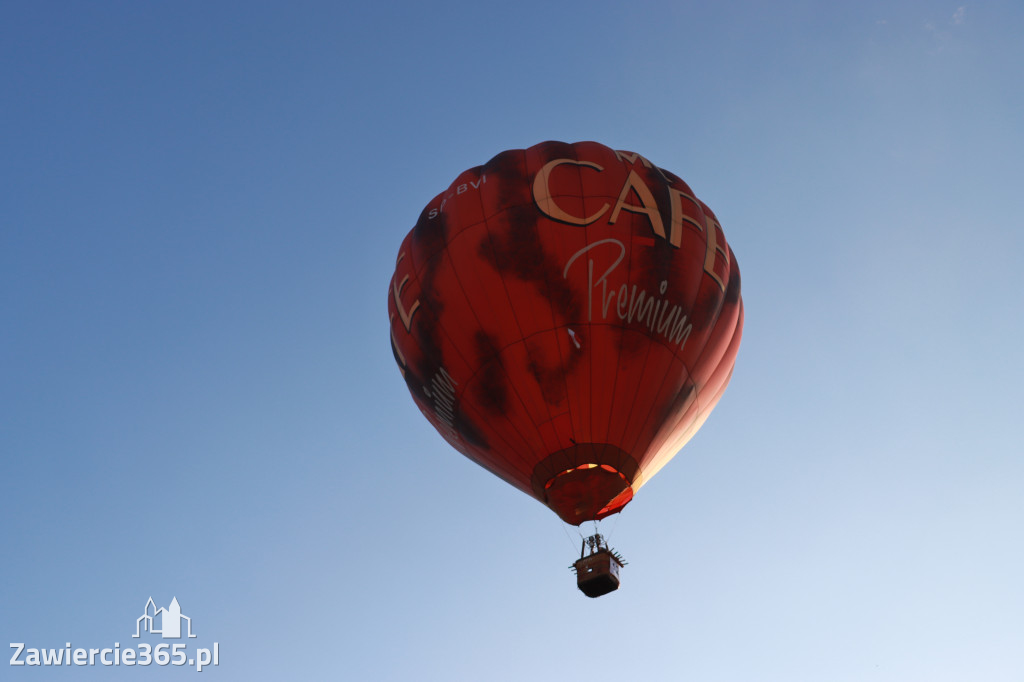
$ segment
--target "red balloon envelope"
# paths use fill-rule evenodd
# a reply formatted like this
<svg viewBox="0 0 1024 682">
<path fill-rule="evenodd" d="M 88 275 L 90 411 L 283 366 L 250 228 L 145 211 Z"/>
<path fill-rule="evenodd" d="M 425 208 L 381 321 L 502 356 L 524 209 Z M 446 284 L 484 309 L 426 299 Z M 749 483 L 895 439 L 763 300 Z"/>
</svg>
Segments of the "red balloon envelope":
<svg viewBox="0 0 1024 682">
<path fill-rule="evenodd" d="M 743 319 L 739 268 L 715 215 L 681 179 L 634 153 L 614 150 L 594 142 L 546 142 L 527 149 L 502 152 L 484 165 L 466 171 L 429 203 L 402 244 L 388 294 L 392 349 L 410 391 L 421 412 L 456 450 L 553 509 L 565 521 L 575 525 L 620 511 L 634 495 L 699 429 L 728 385 L 740 342 Z"/>
</svg>

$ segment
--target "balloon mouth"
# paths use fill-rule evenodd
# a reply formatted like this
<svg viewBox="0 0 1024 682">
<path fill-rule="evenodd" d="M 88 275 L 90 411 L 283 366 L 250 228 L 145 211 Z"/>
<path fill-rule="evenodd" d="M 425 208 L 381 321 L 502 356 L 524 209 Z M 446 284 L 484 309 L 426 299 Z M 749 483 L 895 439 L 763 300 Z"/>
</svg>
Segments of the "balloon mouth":
<svg viewBox="0 0 1024 682">
<path fill-rule="evenodd" d="M 547 503 L 564 521 L 573 525 L 578 525 L 589 520 L 597 520 L 621 510 L 633 498 L 633 490 L 625 476 L 608 465 L 599 465 L 590 463 L 560 473 L 545 484 Z"/>
<path fill-rule="evenodd" d="M 634 492 L 632 484 L 639 470 L 635 460 L 619 448 L 605 444 L 580 444 L 554 454 L 541 462 L 534 471 L 533 482 L 535 496 L 556 512 L 564 522 L 578 526 L 585 521 L 598 520 L 619 511 L 632 500 Z"/>
</svg>

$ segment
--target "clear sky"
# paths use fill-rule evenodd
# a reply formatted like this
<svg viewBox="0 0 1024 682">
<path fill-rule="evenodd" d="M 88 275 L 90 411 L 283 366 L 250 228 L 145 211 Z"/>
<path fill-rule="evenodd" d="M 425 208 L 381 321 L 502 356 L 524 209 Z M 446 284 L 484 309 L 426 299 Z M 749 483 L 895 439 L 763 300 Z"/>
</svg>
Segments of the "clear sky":
<svg viewBox="0 0 1024 682">
<path fill-rule="evenodd" d="M 588 2 L 199 2 L 5 3 L 0 19 L 0 640 L 38 648 L 136 646 L 135 625 L 149 596 L 159 608 L 176 596 L 196 633 L 187 650 L 219 644 L 220 664 L 202 673 L 229 680 L 533 680 L 1017 682 L 1024 678 L 1024 439 L 1019 428 L 1024 397 L 1024 190 L 1024 5 L 1020 2 Z M 747 324 L 732 385 L 703 430 L 617 517 L 601 523 L 629 562 L 619 592 L 591 601 L 578 592 L 569 570 L 580 536 L 544 507 L 453 452 L 417 412 L 388 346 L 386 294 L 399 244 L 425 204 L 460 173 L 499 152 L 548 140 L 592 140 L 637 152 L 681 176 L 718 215 L 742 270 Z M 186 677 L 184 669 L 95 666 L 60 672 L 69 679 Z M 56 675 L 3 662 L 5 681 Z"/>
</svg>

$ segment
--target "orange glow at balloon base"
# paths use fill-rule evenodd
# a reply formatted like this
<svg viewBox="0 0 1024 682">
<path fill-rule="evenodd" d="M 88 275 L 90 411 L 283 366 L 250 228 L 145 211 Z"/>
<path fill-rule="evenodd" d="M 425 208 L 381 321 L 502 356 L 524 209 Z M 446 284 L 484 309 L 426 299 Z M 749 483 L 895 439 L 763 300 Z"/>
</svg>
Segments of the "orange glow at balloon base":
<svg viewBox="0 0 1024 682">
<path fill-rule="evenodd" d="M 586 521 L 597 520 L 621 510 L 632 498 L 633 492 L 627 477 L 609 465 L 599 465 L 590 463 L 561 472 L 545 484 L 546 504 L 553 510 L 567 523 L 577 526 Z"/>
</svg>

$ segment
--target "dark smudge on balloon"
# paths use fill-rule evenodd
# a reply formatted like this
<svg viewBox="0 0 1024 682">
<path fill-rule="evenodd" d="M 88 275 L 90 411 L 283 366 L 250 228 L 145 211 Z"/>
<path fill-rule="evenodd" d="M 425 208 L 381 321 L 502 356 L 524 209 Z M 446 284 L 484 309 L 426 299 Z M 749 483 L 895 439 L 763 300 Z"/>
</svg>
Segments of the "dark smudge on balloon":
<svg viewBox="0 0 1024 682">
<path fill-rule="evenodd" d="M 548 302 L 555 316 L 552 323 L 557 327 L 581 318 L 583 313 L 579 298 L 562 275 L 563 265 L 554 259 L 545 248 L 540 235 L 540 215 L 533 205 L 511 207 L 488 222 L 488 226 L 494 225 L 489 237 L 481 240 L 478 251 L 482 259 L 496 269 L 503 277 L 510 276 L 533 285 L 538 297 Z M 530 372 L 540 386 L 547 404 L 558 405 L 565 399 L 565 374 L 573 372 L 582 358 L 581 354 L 571 353 L 565 358 L 553 358 L 549 361 L 530 352 Z"/>
<path fill-rule="evenodd" d="M 481 330 L 474 335 L 475 351 L 477 358 L 476 365 L 480 367 L 474 387 L 474 400 L 494 416 L 503 415 L 507 411 L 508 399 L 508 380 L 499 355 L 500 351 L 495 337 Z"/>
<path fill-rule="evenodd" d="M 740 274 L 738 266 L 734 255 L 730 246 L 729 251 L 730 275 L 725 294 L 726 303 L 733 304 L 739 300 L 741 287 Z"/>
<path fill-rule="evenodd" d="M 526 340 L 526 346 L 529 360 L 527 369 L 541 389 L 545 402 L 553 406 L 561 405 L 566 397 L 566 382 L 564 365 L 557 360 L 552 363 L 546 361 L 543 350 L 545 346 L 539 343 Z M 568 365 L 574 366 L 578 360 L 579 354 L 571 354 Z"/>
<path fill-rule="evenodd" d="M 497 186 L 497 202 L 494 208 L 501 209 L 526 204 L 532 201 L 531 186 L 526 180 L 526 167 L 525 156 L 522 150 L 501 152 L 483 166 L 482 175 L 498 178 L 502 181 Z"/>
</svg>

